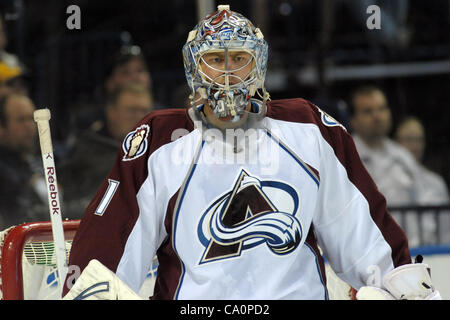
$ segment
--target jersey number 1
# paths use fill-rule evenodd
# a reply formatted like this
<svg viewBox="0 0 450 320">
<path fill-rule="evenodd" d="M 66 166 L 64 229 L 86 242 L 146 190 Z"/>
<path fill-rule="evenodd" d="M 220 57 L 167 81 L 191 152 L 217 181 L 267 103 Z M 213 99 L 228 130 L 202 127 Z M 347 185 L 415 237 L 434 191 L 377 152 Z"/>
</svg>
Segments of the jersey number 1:
<svg viewBox="0 0 450 320">
<path fill-rule="evenodd" d="M 108 187 L 95 212 L 96 215 L 102 216 L 106 210 L 118 187 L 120 183 L 119 181 L 108 179 Z"/>
</svg>

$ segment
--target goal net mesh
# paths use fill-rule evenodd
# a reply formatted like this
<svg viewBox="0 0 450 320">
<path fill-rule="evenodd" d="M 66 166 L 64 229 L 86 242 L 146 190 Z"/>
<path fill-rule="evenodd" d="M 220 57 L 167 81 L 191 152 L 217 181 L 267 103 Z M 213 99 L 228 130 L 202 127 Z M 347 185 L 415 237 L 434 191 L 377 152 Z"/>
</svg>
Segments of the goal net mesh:
<svg viewBox="0 0 450 320">
<path fill-rule="evenodd" d="M 56 257 L 52 237 L 51 226 L 51 222 L 38 222 L 34 223 L 28 223 L 18 226 L 12 227 L 0 232 L 0 299 L 29 300 L 58 300 L 61 294 L 58 274 L 56 266 Z M 66 253 L 68 258 L 71 247 L 72 240 L 80 221 L 63 221 L 66 241 Z"/>
</svg>

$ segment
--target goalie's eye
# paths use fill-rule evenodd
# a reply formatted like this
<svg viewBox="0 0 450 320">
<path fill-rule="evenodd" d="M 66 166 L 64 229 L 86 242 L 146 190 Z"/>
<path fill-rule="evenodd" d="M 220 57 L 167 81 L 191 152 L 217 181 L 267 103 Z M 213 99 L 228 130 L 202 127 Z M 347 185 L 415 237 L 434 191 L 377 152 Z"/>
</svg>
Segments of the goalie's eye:
<svg viewBox="0 0 450 320">
<path fill-rule="evenodd" d="M 249 59 L 248 55 L 238 54 L 240 55 L 236 55 L 233 60 L 237 63 L 243 65 L 245 65 Z"/>
<path fill-rule="evenodd" d="M 250 53 L 243 51 L 235 51 L 229 53 L 226 58 L 225 53 L 221 52 L 206 53 L 206 54 L 202 56 L 201 60 L 208 66 L 216 69 L 225 71 L 225 68 L 228 62 L 228 71 L 237 70 L 248 65 L 252 58 L 252 56 Z"/>
<path fill-rule="evenodd" d="M 211 53 L 209 54 L 205 54 L 202 58 L 203 62 L 212 67 L 217 67 L 223 65 L 225 62 L 225 56 L 222 54 L 215 53 Z"/>
</svg>

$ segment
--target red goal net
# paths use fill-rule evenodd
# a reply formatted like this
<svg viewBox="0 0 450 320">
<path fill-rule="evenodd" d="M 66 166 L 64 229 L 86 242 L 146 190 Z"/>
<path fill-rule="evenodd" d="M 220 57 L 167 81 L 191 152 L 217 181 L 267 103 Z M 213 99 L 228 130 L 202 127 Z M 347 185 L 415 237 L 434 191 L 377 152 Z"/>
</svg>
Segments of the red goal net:
<svg viewBox="0 0 450 320">
<path fill-rule="evenodd" d="M 54 300 L 59 299 L 58 281 L 59 281 L 56 265 L 56 258 L 54 252 L 54 246 L 52 232 L 52 227 L 50 222 L 32 222 L 9 228 L 0 233 L 0 299 L 9 300 Z M 65 220 L 63 224 L 66 246 L 67 255 L 69 254 L 72 241 L 79 225 L 80 220 Z"/>
</svg>

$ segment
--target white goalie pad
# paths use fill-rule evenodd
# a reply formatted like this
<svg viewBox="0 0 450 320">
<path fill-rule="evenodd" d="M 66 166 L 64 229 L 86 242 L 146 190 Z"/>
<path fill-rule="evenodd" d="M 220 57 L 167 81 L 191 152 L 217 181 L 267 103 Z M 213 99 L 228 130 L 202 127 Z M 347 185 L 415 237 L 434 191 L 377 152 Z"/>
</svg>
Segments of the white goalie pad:
<svg viewBox="0 0 450 320">
<path fill-rule="evenodd" d="M 356 299 L 359 300 L 395 300 L 395 298 L 385 290 L 382 289 L 377 287 L 365 286 L 366 287 L 361 287 L 358 291 L 356 295 Z"/>
<path fill-rule="evenodd" d="M 62 300 L 144 300 L 130 288 L 111 271 L 98 261 L 94 259 L 90 261 L 87 267 L 83 271 L 72 288 L 70 290 Z"/>
</svg>

